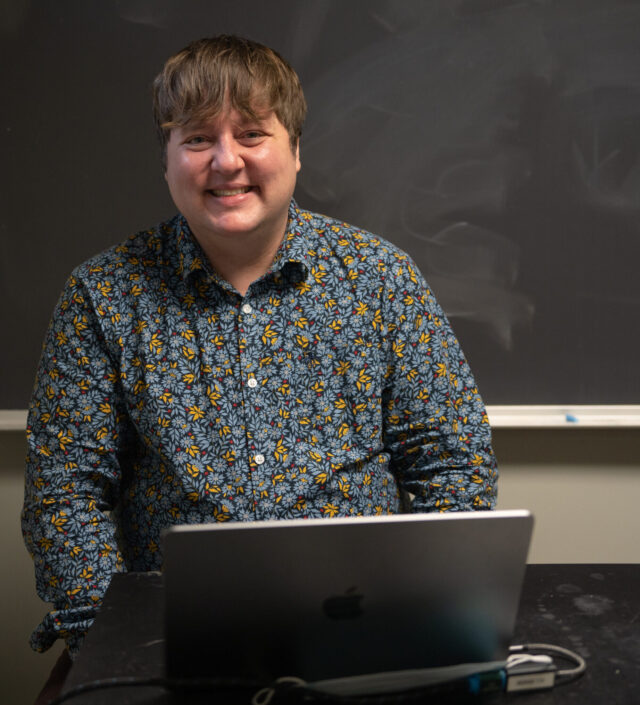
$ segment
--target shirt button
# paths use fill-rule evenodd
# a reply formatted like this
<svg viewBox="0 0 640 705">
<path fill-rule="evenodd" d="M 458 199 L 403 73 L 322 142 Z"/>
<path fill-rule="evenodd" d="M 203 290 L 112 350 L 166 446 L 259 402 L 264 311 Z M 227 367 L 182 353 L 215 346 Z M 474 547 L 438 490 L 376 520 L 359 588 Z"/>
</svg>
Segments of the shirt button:
<svg viewBox="0 0 640 705">
<path fill-rule="evenodd" d="M 252 312 L 252 310 L 253 310 L 251 305 L 247 303 L 245 303 L 242 307 L 242 309 L 241 309 L 243 313 L 248 314 Z"/>
<path fill-rule="evenodd" d="M 262 465 L 265 461 L 265 457 L 261 454 L 256 454 L 254 458 L 255 463 L 258 465 Z"/>
<path fill-rule="evenodd" d="M 256 378 L 254 377 L 250 377 L 252 378 L 249 378 L 247 383 L 250 388 L 255 388 L 258 384 L 258 382 Z"/>
</svg>

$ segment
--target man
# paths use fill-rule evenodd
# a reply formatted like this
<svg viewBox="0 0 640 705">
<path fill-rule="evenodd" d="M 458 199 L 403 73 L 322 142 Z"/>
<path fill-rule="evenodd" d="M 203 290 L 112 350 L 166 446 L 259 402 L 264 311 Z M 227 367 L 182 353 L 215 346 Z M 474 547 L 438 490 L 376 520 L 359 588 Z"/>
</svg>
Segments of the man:
<svg viewBox="0 0 640 705">
<path fill-rule="evenodd" d="M 32 646 L 43 651 L 61 636 L 72 654 L 78 650 L 114 571 L 160 569 L 160 533 L 168 524 L 273 518 L 326 517 L 398 512 L 409 497 L 411 511 L 488 509 L 494 505 L 497 475 L 485 410 L 464 357 L 444 315 L 411 260 L 390 243 L 344 223 L 303 210 L 292 200 L 300 159 L 300 138 L 306 107 L 299 81 L 292 68 L 270 49 L 234 36 L 199 40 L 169 59 L 154 83 L 154 109 L 168 186 L 180 215 L 97 256 L 74 271 L 62 295 L 46 338 L 28 421 L 29 452 L 23 518 L 24 539 L 34 557 L 39 594 L 54 606 L 32 637 Z"/>
</svg>

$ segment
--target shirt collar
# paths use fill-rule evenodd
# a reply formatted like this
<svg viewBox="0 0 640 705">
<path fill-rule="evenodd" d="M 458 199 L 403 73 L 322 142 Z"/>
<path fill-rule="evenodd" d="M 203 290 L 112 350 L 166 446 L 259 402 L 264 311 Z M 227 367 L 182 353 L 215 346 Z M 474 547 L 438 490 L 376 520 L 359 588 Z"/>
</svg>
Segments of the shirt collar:
<svg viewBox="0 0 640 705">
<path fill-rule="evenodd" d="M 185 218 L 180 213 L 175 220 L 175 234 L 178 257 L 178 262 L 177 273 L 186 279 L 194 272 L 207 269 L 209 267 L 205 264 L 206 258 L 202 249 L 195 239 Z"/>
<path fill-rule="evenodd" d="M 310 255 L 311 249 L 309 225 L 303 216 L 305 212 L 300 209 L 293 198 L 289 207 L 287 228 L 282 242 L 275 257 L 269 272 L 275 272 L 283 269 L 288 265 L 292 264 L 302 271 L 305 278 L 311 268 Z"/>
</svg>

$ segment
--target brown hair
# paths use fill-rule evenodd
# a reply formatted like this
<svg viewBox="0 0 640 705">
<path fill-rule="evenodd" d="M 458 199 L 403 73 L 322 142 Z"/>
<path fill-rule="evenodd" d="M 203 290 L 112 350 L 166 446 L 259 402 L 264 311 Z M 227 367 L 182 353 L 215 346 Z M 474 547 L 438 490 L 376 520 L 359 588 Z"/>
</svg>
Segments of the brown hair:
<svg viewBox="0 0 640 705">
<path fill-rule="evenodd" d="M 153 83 L 153 115 L 161 147 L 163 163 L 166 157 L 166 148 L 171 128 L 206 119 L 219 114 L 227 100 L 231 107 L 250 119 L 259 118 L 262 112 L 273 110 L 289 134 L 292 150 L 296 148 L 306 113 L 306 103 L 298 76 L 292 68 L 277 52 L 257 42 L 231 35 L 222 35 L 196 40 L 168 59 Z"/>
</svg>

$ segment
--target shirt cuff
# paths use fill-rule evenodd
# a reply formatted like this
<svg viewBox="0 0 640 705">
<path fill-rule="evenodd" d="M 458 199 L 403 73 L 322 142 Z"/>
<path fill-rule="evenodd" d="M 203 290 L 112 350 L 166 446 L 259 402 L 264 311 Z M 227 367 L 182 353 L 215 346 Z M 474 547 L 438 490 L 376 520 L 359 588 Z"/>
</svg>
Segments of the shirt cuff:
<svg viewBox="0 0 640 705">
<path fill-rule="evenodd" d="M 30 639 L 30 645 L 35 651 L 42 652 L 47 650 L 60 638 L 64 639 L 67 648 L 72 658 L 79 651 L 87 632 L 91 626 L 98 611 L 95 606 L 90 606 L 63 610 L 53 610 L 46 615 L 42 622 L 33 632 Z"/>
</svg>

